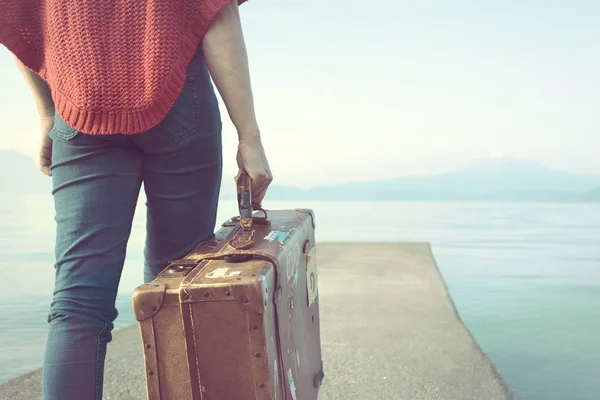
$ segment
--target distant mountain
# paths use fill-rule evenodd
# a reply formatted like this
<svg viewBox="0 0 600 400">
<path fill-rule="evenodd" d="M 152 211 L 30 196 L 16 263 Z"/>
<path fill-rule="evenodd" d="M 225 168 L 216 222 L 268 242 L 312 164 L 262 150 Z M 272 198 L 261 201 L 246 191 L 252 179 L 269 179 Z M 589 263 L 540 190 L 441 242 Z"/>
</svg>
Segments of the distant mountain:
<svg viewBox="0 0 600 400">
<path fill-rule="evenodd" d="M 12 150 L 0 150 L 0 189 L 0 195 L 4 198 L 12 195 L 33 194 L 47 194 L 51 193 L 52 184 L 51 178 L 41 173 L 37 166 L 31 158 Z"/>
<path fill-rule="evenodd" d="M 289 200 L 296 201 L 309 200 L 332 201 L 435 201 L 458 202 L 600 202 L 600 175 L 582 175 L 551 169 L 530 161 L 502 156 L 496 156 L 477 160 L 454 172 L 424 177 L 402 177 L 389 180 L 347 183 L 338 185 L 320 186 L 305 190 L 289 186 L 273 185 L 268 191 L 267 200 Z M 2 196 L 22 194 L 40 194 L 51 193 L 51 179 L 43 175 L 31 159 L 14 151 L 0 149 L 0 169 L 7 172 L 0 174 L 0 192 Z M 235 199 L 235 183 L 230 177 L 223 177 L 221 199 Z"/>
<path fill-rule="evenodd" d="M 589 198 L 583 194 L 600 185 L 600 175 L 582 175 L 547 168 L 531 161 L 502 156 L 478 160 L 457 171 L 443 174 L 423 177 L 404 177 L 383 181 L 359 182 L 328 186 L 321 186 L 305 191 L 288 187 L 273 187 L 269 189 L 268 198 L 272 200 L 324 200 L 397 201 L 440 201 L 555 202 L 594 201 L 593 193 Z"/>
<path fill-rule="evenodd" d="M 600 186 L 584 194 L 581 199 L 583 201 L 592 202 L 596 202 L 600 203 Z"/>
</svg>

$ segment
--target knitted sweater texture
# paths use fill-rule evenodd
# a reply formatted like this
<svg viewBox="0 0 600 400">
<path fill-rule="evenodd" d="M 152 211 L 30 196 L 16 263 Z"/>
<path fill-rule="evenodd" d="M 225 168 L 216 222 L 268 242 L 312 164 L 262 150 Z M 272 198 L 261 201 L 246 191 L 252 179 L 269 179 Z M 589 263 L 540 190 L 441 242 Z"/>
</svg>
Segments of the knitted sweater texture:
<svg viewBox="0 0 600 400">
<path fill-rule="evenodd" d="M 64 120 L 79 131 L 90 134 L 135 134 L 148 130 L 160 123 L 175 102 L 184 85 L 188 65 L 214 17 L 231 0 L 0 0 L 0 44 L 4 45 L 24 64 L 47 82 L 57 111 Z M 239 5 L 246 0 L 238 0 Z"/>
</svg>

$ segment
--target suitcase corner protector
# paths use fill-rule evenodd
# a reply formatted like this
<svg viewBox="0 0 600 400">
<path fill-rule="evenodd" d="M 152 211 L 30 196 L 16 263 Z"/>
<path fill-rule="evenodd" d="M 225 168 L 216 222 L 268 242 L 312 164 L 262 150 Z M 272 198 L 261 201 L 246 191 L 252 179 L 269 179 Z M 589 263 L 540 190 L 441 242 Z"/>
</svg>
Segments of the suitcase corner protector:
<svg viewBox="0 0 600 400">
<path fill-rule="evenodd" d="M 142 321 L 154 316 L 162 306 L 165 297 L 166 285 L 162 283 L 152 282 L 137 287 L 134 291 L 132 297 L 132 306 L 135 317 L 137 321 Z"/>
</svg>

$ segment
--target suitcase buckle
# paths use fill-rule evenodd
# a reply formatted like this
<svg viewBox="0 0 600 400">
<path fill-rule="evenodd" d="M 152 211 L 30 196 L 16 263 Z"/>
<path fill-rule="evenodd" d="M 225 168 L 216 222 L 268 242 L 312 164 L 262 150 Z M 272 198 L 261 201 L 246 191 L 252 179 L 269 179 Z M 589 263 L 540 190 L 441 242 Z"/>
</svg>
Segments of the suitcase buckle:
<svg viewBox="0 0 600 400">
<path fill-rule="evenodd" d="M 246 249 L 252 246 L 255 230 L 246 230 L 241 228 L 236 231 L 235 236 L 231 239 L 230 244 L 233 247 L 238 250 Z"/>
</svg>

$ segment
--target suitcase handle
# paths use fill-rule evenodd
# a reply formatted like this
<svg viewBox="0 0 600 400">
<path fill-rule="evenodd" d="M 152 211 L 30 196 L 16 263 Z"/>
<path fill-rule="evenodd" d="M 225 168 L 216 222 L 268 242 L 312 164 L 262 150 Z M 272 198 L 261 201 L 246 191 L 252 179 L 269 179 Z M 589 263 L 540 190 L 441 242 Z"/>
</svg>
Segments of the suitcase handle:
<svg viewBox="0 0 600 400">
<path fill-rule="evenodd" d="M 237 183 L 237 195 L 240 227 L 236 232 L 229 244 L 237 250 L 246 249 L 252 246 L 255 232 L 253 228 L 254 224 L 267 224 L 267 213 L 260 205 L 252 204 L 251 187 L 251 179 L 247 173 L 243 172 L 238 176 Z M 261 211 L 265 216 L 262 218 L 253 217 L 253 209 Z"/>
</svg>

